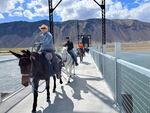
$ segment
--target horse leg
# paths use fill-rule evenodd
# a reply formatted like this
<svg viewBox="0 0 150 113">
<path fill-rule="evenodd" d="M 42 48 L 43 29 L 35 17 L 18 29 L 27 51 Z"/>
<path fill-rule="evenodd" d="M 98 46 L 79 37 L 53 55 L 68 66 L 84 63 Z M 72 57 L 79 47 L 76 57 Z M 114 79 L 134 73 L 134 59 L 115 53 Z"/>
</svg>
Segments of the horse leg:
<svg viewBox="0 0 150 113">
<path fill-rule="evenodd" d="M 33 107 L 32 112 L 36 112 L 37 102 L 38 94 L 37 90 L 38 92 L 38 82 L 35 83 L 34 81 L 34 87 L 33 91 L 34 89 L 33 97 L 34 95 Z"/>
<path fill-rule="evenodd" d="M 70 65 L 69 70 L 69 74 L 68 83 L 70 83 L 71 75 L 72 77 L 72 65 Z"/>
<path fill-rule="evenodd" d="M 56 78 L 54 74 L 53 76 L 54 84 L 53 89 L 53 93 L 57 92 L 56 91 Z"/>
<path fill-rule="evenodd" d="M 63 64 L 62 60 L 59 66 L 59 75 L 60 73 L 59 83 L 62 84 L 63 83 L 62 78 L 61 72 L 62 68 L 62 62 Z"/>
<path fill-rule="evenodd" d="M 62 78 L 60 76 L 60 78 L 59 81 L 60 79 L 59 83 L 62 84 L 63 84 Z"/>
<path fill-rule="evenodd" d="M 75 63 L 73 63 L 71 67 L 71 68 L 72 73 L 71 71 L 72 75 L 76 75 L 75 70 Z"/>
<path fill-rule="evenodd" d="M 46 81 L 46 85 L 47 95 L 47 102 L 51 101 L 50 100 L 50 94 L 49 90 L 50 86 L 49 87 L 50 79 L 49 77 Z"/>
<path fill-rule="evenodd" d="M 82 61 L 82 56 L 80 52 L 80 64 Z"/>
<path fill-rule="evenodd" d="M 83 62 L 83 52 L 81 55 L 81 62 Z"/>
</svg>

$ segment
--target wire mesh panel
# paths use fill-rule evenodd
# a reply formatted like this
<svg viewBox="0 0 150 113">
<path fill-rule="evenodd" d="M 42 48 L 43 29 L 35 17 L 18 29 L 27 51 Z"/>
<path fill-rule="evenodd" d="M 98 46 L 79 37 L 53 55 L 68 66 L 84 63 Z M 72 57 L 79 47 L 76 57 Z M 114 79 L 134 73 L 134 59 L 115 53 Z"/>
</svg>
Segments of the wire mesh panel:
<svg viewBox="0 0 150 113">
<path fill-rule="evenodd" d="M 109 55 L 103 55 L 103 61 L 104 63 L 103 62 L 104 66 L 103 64 L 104 68 L 103 72 L 104 70 L 103 74 L 105 75 L 103 75 L 112 92 L 115 98 L 115 89 L 116 91 L 115 87 L 116 88 L 115 84 L 116 86 L 115 81 L 116 81 L 115 78 L 116 80 L 115 73 L 115 69 L 116 71 L 115 67 L 116 69 L 115 64 L 115 57 L 113 57 Z"/>
<path fill-rule="evenodd" d="M 117 98 L 119 105 L 122 106 L 122 110 L 126 112 L 127 113 L 150 113 L 150 70 L 144 68 L 130 63 L 122 60 L 118 60 L 117 65 L 117 73 L 119 78 L 117 84 L 119 86 Z"/>
<path fill-rule="evenodd" d="M 91 54 L 97 66 L 102 73 L 110 88 L 115 98 L 115 93 L 116 89 L 114 88 L 116 88 L 115 79 L 116 79 L 115 74 L 115 57 L 111 57 L 113 56 L 103 54 L 93 49 L 91 49 Z"/>
<path fill-rule="evenodd" d="M 102 54 L 99 52 L 93 49 L 90 49 L 90 53 L 93 58 L 94 61 L 100 71 L 102 72 L 103 68 L 102 67 Z"/>
</svg>

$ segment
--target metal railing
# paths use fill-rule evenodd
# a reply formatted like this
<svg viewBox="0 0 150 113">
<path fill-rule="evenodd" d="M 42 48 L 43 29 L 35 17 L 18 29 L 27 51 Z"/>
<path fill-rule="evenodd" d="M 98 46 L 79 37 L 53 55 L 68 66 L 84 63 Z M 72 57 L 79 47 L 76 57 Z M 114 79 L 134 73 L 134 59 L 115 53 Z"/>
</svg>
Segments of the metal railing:
<svg viewBox="0 0 150 113">
<path fill-rule="evenodd" d="M 120 59 L 116 59 L 116 58 L 109 55 L 103 54 L 99 52 L 94 49 L 91 49 L 90 52 L 98 68 L 102 73 L 113 94 L 115 100 L 120 109 L 120 112 L 125 113 L 150 113 L 150 70 L 143 67 L 139 66 L 136 65 Z"/>
<path fill-rule="evenodd" d="M 0 92 L 0 104 L 2 101 L 2 97 Z"/>
</svg>

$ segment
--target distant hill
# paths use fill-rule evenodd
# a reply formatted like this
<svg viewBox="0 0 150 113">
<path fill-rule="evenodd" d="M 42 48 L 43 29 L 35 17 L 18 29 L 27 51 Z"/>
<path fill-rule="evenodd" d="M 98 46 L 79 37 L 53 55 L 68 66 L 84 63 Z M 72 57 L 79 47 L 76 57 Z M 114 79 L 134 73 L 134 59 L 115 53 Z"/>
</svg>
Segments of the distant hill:
<svg viewBox="0 0 150 113">
<path fill-rule="evenodd" d="M 33 41 L 38 35 L 39 30 L 38 27 L 42 24 L 47 24 L 48 26 L 48 20 L 41 20 L 43 21 L 31 22 L 18 21 L 16 22 L 4 23 L 0 24 L 0 47 L 28 47 L 32 45 Z M 150 40 L 150 23 L 143 22 L 136 20 L 128 20 L 130 19 L 122 20 L 116 19 L 114 20 L 107 20 L 106 23 L 106 34 L 107 40 L 108 42 L 117 41 L 123 41 L 127 42 L 132 41 Z M 71 37 L 73 41 L 77 41 L 77 20 L 68 20 L 70 21 L 60 22 L 55 22 L 54 24 L 54 28 L 55 40 L 57 44 L 62 42 L 65 36 L 69 36 Z M 78 21 L 80 34 L 90 34 L 92 35 L 92 39 L 97 41 L 101 39 L 101 20 L 99 19 L 89 19 L 87 20 L 80 20 Z"/>
</svg>

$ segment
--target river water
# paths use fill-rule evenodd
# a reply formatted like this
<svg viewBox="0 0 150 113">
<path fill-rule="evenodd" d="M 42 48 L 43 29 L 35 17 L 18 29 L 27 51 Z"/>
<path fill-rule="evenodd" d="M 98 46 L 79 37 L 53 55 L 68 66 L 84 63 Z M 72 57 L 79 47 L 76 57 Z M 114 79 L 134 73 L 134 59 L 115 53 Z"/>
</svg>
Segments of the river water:
<svg viewBox="0 0 150 113">
<path fill-rule="evenodd" d="M 124 52 L 120 54 L 119 57 L 119 58 L 127 61 L 135 64 L 146 68 L 149 69 L 150 69 L 150 52 Z"/>
<path fill-rule="evenodd" d="M 8 56 L 0 56 L 0 93 L 14 92 L 15 91 L 21 88 L 22 87 L 21 84 L 21 79 L 20 70 L 18 64 L 18 60 L 14 57 L 10 55 Z"/>
</svg>

